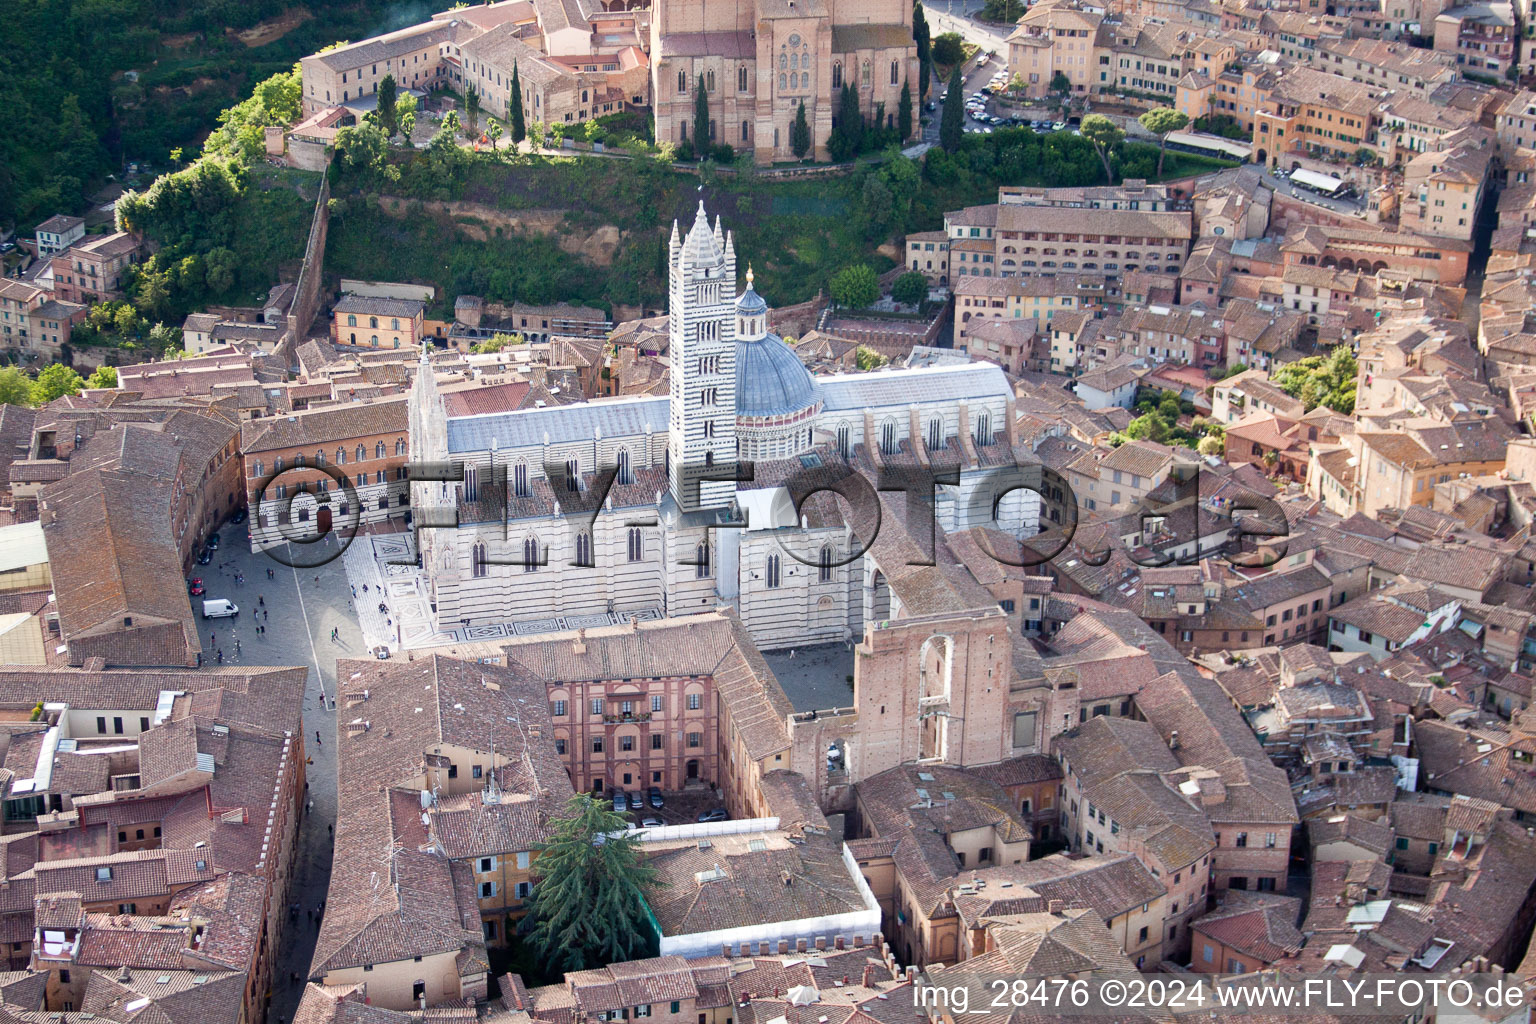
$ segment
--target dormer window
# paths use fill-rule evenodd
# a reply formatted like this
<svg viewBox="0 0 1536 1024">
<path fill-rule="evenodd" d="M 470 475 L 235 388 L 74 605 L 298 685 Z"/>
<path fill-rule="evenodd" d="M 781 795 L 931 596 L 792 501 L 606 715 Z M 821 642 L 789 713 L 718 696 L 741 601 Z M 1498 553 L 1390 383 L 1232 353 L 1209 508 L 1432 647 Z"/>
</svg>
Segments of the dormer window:
<svg viewBox="0 0 1536 1024">
<path fill-rule="evenodd" d="M 106 883 L 112 881 L 112 868 L 109 866 L 96 867 L 95 874 L 95 878 L 98 883 Z"/>
</svg>

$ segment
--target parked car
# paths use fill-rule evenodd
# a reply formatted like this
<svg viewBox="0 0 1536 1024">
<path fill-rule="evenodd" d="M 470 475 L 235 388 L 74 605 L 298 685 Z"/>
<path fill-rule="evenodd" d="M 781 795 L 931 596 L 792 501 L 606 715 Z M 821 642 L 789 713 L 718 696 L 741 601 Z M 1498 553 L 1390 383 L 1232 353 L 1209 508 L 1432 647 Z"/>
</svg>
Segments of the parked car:
<svg viewBox="0 0 1536 1024">
<path fill-rule="evenodd" d="M 642 828 L 655 828 L 664 826 L 664 822 L 658 818 L 649 816 L 642 819 L 640 826 Z"/>
<path fill-rule="evenodd" d="M 628 810 L 639 810 L 643 808 L 644 804 L 641 794 L 637 791 L 630 791 L 626 794 L 628 803 Z"/>
<path fill-rule="evenodd" d="M 218 532 L 211 533 L 207 540 L 207 548 L 212 551 L 218 550 L 220 545 L 220 540 Z"/>
<path fill-rule="evenodd" d="M 205 590 L 202 578 L 194 578 L 189 581 L 189 595 L 196 597 L 204 596 Z"/>
<path fill-rule="evenodd" d="M 247 518 L 247 512 L 245 508 L 241 508 L 236 510 L 230 520 L 231 524 L 238 525 L 243 524 Z"/>
<path fill-rule="evenodd" d="M 14 243 L 6 242 L 0 245 L 0 253 L 8 253 L 14 251 L 16 247 Z"/>
<path fill-rule="evenodd" d="M 928 112 L 935 112 L 937 109 L 937 105 L 935 101 L 931 100 L 926 103 L 925 108 Z"/>
<path fill-rule="evenodd" d="M 626 794 L 622 791 L 615 790 L 613 794 L 612 799 L 612 807 L 614 812 L 622 814 L 626 813 L 628 809 Z"/>
<path fill-rule="evenodd" d="M 201 565 L 207 565 L 211 563 L 212 559 L 212 551 L 205 547 L 199 554 L 197 558 L 197 563 Z"/>
<path fill-rule="evenodd" d="M 984 67 L 989 61 L 989 55 L 983 54 L 976 60 L 976 67 Z"/>
<path fill-rule="evenodd" d="M 657 786 L 650 786 L 648 793 L 648 802 L 650 807 L 654 809 L 662 809 L 665 804 L 661 789 Z"/>
<path fill-rule="evenodd" d="M 1057 121 L 1051 126 L 1053 131 L 1060 131 L 1066 129 L 1066 123 L 1062 121 Z"/>
<path fill-rule="evenodd" d="M 729 820 L 729 816 L 727 812 L 724 808 L 716 808 L 703 812 L 698 817 L 698 822 L 702 823 L 717 822 L 721 822 Z"/>
</svg>

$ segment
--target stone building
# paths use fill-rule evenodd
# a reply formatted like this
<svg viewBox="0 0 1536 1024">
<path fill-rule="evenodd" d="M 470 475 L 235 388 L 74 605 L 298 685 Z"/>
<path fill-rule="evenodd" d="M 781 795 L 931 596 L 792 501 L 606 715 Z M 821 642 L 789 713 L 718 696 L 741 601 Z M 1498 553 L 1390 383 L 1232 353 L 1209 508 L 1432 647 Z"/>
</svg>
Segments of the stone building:
<svg viewBox="0 0 1536 1024">
<path fill-rule="evenodd" d="M 814 159 L 825 160 L 844 84 L 856 87 L 863 116 L 893 125 L 903 87 L 909 87 L 915 110 L 920 101 L 911 5 L 899 0 L 695 0 L 659 5 L 650 23 L 651 95 L 657 141 L 693 142 L 696 94 L 701 85 L 709 100 L 711 145 L 728 144 L 738 151 L 750 150 L 759 164 L 794 159 L 790 130 L 803 103 L 811 131 Z"/>
<path fill-rule="evenodd" d="M 880 513 L 874 483 L 904 473 L 953 472 L 956 483 L 938 486 L 937 521 L 948 530 L 998 522 L 1012 533 L 1035 533 L 1038 503 L 1016 486 L 1039 468 L 1026 446 L 1017 446 L 1008 379 L 996 365 L 975 364 L 812 377 L 787 344 L 767 330 L 768 305 L 750 286 L 737 297 L 733 240 L 701 210 L 686 240 L 675 230 L 670 250 L 670 395 L 450 417 L 430 373 L 418 373 L 411 400 L 411 460 L 463 463 L 463 480 L 414 484 L 416 512 L 459 527 L 419 531 L 439 624 L 472 626 L 530 615 L 686 614 L 733 602 L 757 644 L 768 649 L 858 637 L 865 622 L 893 617 L 888 580 L 900 570 L 862 556 L 891 516 Z M 823 492 L 852 488 L 860 506 L 850 516 Z"/>
</svg>

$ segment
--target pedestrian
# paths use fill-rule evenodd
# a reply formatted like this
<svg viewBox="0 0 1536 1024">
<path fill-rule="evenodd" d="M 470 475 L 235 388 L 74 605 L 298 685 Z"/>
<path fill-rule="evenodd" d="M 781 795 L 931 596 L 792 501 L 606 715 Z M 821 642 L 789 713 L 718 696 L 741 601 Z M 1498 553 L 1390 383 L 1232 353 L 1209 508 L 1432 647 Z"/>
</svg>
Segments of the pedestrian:
<svg viewBox="0 0 1536 1024">
<path fill-rule="evenodd" d="M 320 576 L 316 575 L 314 578 L 316 585 L 318 586 L 320 582 Z"/>
<path fill-rule="evenodd" d="M 354 598 L 357 596 L 357 590 L 356 585 L 351 585 L 351 591 Z"/>
<path fill-rule="evenodd" d="M 328 836 L 333 838 L 334 834 L 334 824 L 328 824 Z"/>
<path fill-rule="evenodd" d="M 210 646 L 216 645 L 216 633 L 211 631 L 210 634 Z"/>
<path fill-rule="evenodd" d="M 306 814 L 312 813 L 314 804 L 314 802 L 311 798 L 307 803 L 306 808 Z"/>
<path fill-rule="evenodd" d="M 315 918 L 315 910 L 312 908 L 308 908 L 306 912 L 309 919 L 313 924 Z"/>
<path fill-rule="evenodd" d="M 365 593 L 368 592 L 369 588 L 368 584 L 365 583 L 362 588 Z"/>
<path fill-rule="evenodd" d="M 222 649 L 218 649 L 217 654 L 217 660 L 218 664 L 224 664 L 224 654 Z"/>
<path fill-rule="evenodd" d="M 317 728 L 316 733 L 316 742 L 319 743 L 321 742 L 321 736 L 319 731 Z"/>
<path fill-rule="evenodd" d="M 259 594 L 258 597 L 258 605 L 260 608 L 264 608 L 264 596 Z"/>
<path fill-rule="evenodd" d="M 269 580 L 274 578 L 274 571 L 272 568 L 268 567 L 266 571 L 268 576 Z"/>
<path fill-rule="evenodd" d="M 235 643 L 235 651 L 237 655 L 241 652 L 241 643 L 240 639 L 236 636 Z"/>
</svg>

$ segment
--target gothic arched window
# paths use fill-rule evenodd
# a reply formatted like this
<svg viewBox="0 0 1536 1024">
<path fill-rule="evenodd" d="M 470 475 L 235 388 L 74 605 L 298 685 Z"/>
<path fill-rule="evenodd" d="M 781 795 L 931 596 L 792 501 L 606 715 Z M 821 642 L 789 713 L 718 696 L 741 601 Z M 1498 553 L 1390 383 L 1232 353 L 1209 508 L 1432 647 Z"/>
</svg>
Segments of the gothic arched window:
<svg viewBox="0 0 1536 1024">
<path fill-rule="evenodd" d="M 622 485 L 627 485 L 633 482 L 630 469 L 630 457 L 627 449 L 621 449 L 617 456 L 617 467 L 616 482 Z"/>
<path fill-rule="evenodd" d="M 746 65 L 741 65 L 738 70 L 738 92 L 748 92 L 748 69 Z"/>
<path fill-rule="evenodd" d="M 799 54 L 798 53 L 790 55 L 790 61 L 789 65 L 791 69 L 799 70 Z"/>
<path fill-rule="evenodd" d="M 781 581 L 781 563 L 780 558 L 776 553 L 768 556 L 766 567 L 766 585 L 770 590 L 779 588 Z"/>
<path fill-rule="evenodd" d="M 779 78 L 779 86 L 781 90 L 786 90 L 788 86 L 787 74 L 780 73 Z"/>
<path fill-rule="evenodd" d="M 687 91 L 687 72 L 679 69 L 677 83 L 677 92 L 684 95 Z"/>
<path fill-rule="evenodd" d="M 465 501 L 474 502 L 478 500 L 478 470 L 474 465 L 465 466 L 463 484 Z"/>
<path fill-rule="evenodd" d="M 820 558 L 818 570 L 818 581 L 824 583 L 832 581 L 833 557 L 830 545 L 824 545 L 820 551 Z"/>
<path fill-rule="evenodd" d="M 643 556 L 643 542 L 641 530 L 637 527 L 632 527 L 628 531 L 627 548 L 628 561 L 633 562 L 641 561 Z"/>
<path fill-rule="evenodd" d="M 592 538 L 590 534 L 584 531 L 577 535 L 576 542 L 576 565 L 583 567 L 594 567 L 592 551 Z"/>
<path fill-rule="evenodd" d="M 887 422 L 882 425 L 881 450 L 883 454 L 894 454 L 896 450 L 896 435 L 894 422 Z"/>
<path fill-rule="evenodd" d="M 326 465 L 325 454 L 323 450 L 317 450 L 315 454 L 315 464 L 317 467 Z"/>
<path fill-rule="evenodd" d="M 708 543 L 700 543 L 696 549 L 696 578 L 707 578 L 711 575 L 710 556 L 710 549 Z"/>
<path fill-rule="evenodd" d="M 486 549 L 484 542 L 477 542 L 472 549 L 472 578 L 484 578 L 488 572 L 488 561 Z"/>
<path fill-rule="evenodd" d="M 851 448 L 850 443 L 851 432 L 848 424 L 839 424 L 836 435 L 837 439 L 837 447 L 840 455 L 845 459 L 849 456 Z"/>
<path fill-rule="evenodd" d="M 525 574 L 538 570 L 540 560 L 540 546 L 537 538 L 526 538 L 523 547 L 523 566 Z"/>
<path fill-rule="evenodd" d="M 935 451 L 941 448 L 943 437 L 942 421 L 936 418 L 929 421 L 928 428 L 928 437 L 927 441 L 929 449 Z"/>
<path fill-rule="evenodd" d="M 347 452 L 344 446 L 339 446 L 336 450 L 335 458 L 337 465 L 344 465 L 347 461 Z"/>
<path fill-rule="evenodd" d="M 361 462 L 366 460 L 366 447 L 361 443 L 357 445 L 355 455 L 356 461 Z"/>
<path fill-rule="evenodd" d="M 986 412 L 981 412 L 977 418 L 976 437 L 977 445 L 986 446 L 992 442 L 992 433 L 990 427 L 990 415 Z"/>
<path fill-rule="evenodd" d="M 862 63 L 861 76 L 861 83 L 863 87 L 869 87 L 872 82 L 872 73 L 870 61 L 866 60 Z"/>
<path fill-rule="evenodd" d="M 781 53 L 779 60 L 779 66 L 781 70 L 785 70 L 789 67 L 788 56 L 785 54 Z"/>
<path fill-rule="evenodd" d="M 832 74 L 832 87 L 834 90 L 841 89 L 843 84 L 843 72 L 841 62 L 834 62 Z"/>
<path fill-rule="evenodd" d="M 515 497 L 527 497 L 529 493 L 527 465 L 523 463 L 517 463 L 513 469 L 513 483 Z"/>
</svg>

